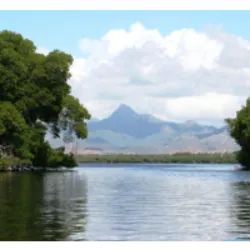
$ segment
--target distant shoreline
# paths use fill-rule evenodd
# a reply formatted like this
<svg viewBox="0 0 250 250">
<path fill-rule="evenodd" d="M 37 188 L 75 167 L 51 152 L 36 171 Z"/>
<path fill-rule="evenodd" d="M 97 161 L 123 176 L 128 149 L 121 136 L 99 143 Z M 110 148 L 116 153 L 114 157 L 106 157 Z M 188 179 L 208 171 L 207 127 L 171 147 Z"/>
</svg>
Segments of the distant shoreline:
<svg viewBox="0 0 250 250">
<path fill-rule="evenodd" d="M 78 164 L 92 164 L 96 163 L 115 164 L 121 163 L 140 164 L 238 164 L 236 157 L 236 153 L 227 153 L 223 154 L 217 153 L 201 153 L 197 154 L 185 153 L 176 153 L 174 154 L 152 154 L 148 155 L 144 154 L 117 154 L 95 155 L 91 154 L 87 155 L 76 155 L 75 158 Z M 12 166 L 5 168 L 0 169 L 0 172 L 32 172 L 63 171 L 67 170 L 63 167 L 49 168 L 34 167 L 28 166 L 20 166 Z"/>
<path fill-rule="evenodd" d="M 75 168 L 70 169 L 63 167 L 48 168 L 38 167 L 31 167 L 17 166 L 14 166 L 3 169 L 0 169 L 0 173 L 3 172 L 41 172 L 39 173 L 46 172 L 62 172 L 71 171 Z"/>
<path fill-rule="evenodd" d="M 92 155 L 79 155 L 75 156 L 78 163 L 111 163 L 109 164 L 116 163 L 173 163 L 187 163 L 185 164 L 194 163 L 228 163 L 237 164 L 236 155 L 235 153 L 224 153 L 226 154 L 215 153 L 211 154 L 207 153 L 192 154 L 188 153 L 178 153 L 174 154 L 161 154 L 155 155 L 157 154 L 148 155 L 134 154 L 128 155 L 128 154 Z"/>
</svg>

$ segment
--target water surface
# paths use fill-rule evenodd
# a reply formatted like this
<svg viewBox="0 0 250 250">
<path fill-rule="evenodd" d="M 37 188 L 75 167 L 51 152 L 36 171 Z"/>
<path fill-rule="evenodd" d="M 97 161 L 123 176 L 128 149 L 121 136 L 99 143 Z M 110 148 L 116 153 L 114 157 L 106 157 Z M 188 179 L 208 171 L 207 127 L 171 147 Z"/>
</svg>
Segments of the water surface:
<svg viewBox="0 0 250 250">
<path fill-rule="evenodd" d="M 200 165 L 188 164 L 184 165 L 152 164 L 94 164 L 90 165 L 84 164 L 74 171 L 51 173 L 0 173 L 0 240 L 139 240 L 250 240 L 250 172 L 240 171 L 237 165 Z"/>
</svg>

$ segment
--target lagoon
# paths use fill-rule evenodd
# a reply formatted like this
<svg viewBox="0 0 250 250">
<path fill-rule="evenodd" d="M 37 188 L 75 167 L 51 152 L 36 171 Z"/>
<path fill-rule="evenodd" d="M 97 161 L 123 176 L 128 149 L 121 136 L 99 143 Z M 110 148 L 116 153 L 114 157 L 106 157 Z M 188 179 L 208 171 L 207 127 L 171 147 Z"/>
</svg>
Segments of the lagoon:
<svg viewBox="0 0 250 250">
<path fill-rule="evenodd" d="M 36 173 L 30 172 L 18 173 L 10 172 L 0 173 L 0 240 L 11 241 L 30 240 L 34 241 L 51 240 L 78 240 L 82 241 L 111 240 L 133 241 L 148 240 L 158 241 L 211 240 L 250 240 L 250 172 L 240 170 L 238 165 L 218 164 L 82 164 L 73 171 Z"/>
</svg>

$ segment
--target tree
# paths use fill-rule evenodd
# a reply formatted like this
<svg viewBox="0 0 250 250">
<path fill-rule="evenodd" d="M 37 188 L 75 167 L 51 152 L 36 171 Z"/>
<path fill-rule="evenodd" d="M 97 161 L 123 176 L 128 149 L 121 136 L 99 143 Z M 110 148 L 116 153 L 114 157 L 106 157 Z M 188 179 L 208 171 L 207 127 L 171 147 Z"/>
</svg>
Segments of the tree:
<svg viewBox="0 0 250 250">
<path fill-rule="evenodd" d="M 237 111 L 236 117 L 232 119 L 229 118 L 225 120 L 229 127 L 230 134 L 241 148 L 239 152 L 238 151 L 236 156 L 238 161 L 245 169 L 249 169 L 250 171 L 250 98 L 248 98 L 246 102 L 246 105 L 242 107 L 239 111 Z"/>
<path fill-rule="evenodd" d="M 56 149 L 52 149 L 49 144 L 45 141 L 45 135 L 49 130 L 56 137 L 61 137 L 63 132 L 84 140 L 87 136 L 87 129 L 85 121 L 91 117 L 86 108 L 80 104 L 79 100 L 70 95 L 71 90 L 70 86 L 67 82 L 71 76 L 70 73 L 70 67 L 73 62 L 72 56 L 56 49 L 46 56 L 36 52 L 36 48 L 32 41 L 23 38 L 22 35 L 9 31 L 2 31 L 0 34 L 0 158 L 11 155 L 18 158 L 24 162 L 38 166 L 48 167 L 52 166 L 54 167 L 63 165 L 68 166 L 75 166 L 76 163 L 72 155 L 66 155 L 63 148 Z"/>
</svg>

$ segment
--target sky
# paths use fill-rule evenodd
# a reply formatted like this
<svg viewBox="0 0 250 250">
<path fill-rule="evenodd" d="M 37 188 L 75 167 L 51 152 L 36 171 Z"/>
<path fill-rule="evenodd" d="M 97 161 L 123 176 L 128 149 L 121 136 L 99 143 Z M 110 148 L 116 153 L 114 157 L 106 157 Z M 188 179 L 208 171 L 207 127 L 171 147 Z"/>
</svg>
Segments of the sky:
<svg viewBox="0 0 250 250">
<path fill-rule="evenodd" d="M 0 29 L 18 32 L 35 43 L 38 52 L 47 54 L 54 49 L 59 49 L 74 55 L 74 62 L 71 68 L 72 77 L 69 81 L 72 88 L 72 94 L 78 98 L 88 109 L 93 117 L 101 119 L 106 117 L 111 113 L 122 103 L 129 105 L 138 113 L 148 113 L 164 120 L 183 122 L 187 120 L 193 120 L 205 124 L 222 125 L 225 117 L 235 117 L 236 112 L 245 102 L 250 93 L 250 33 L 247 25 L 250 21 L 250 11 L 0 11 Z"/>
</svg>

